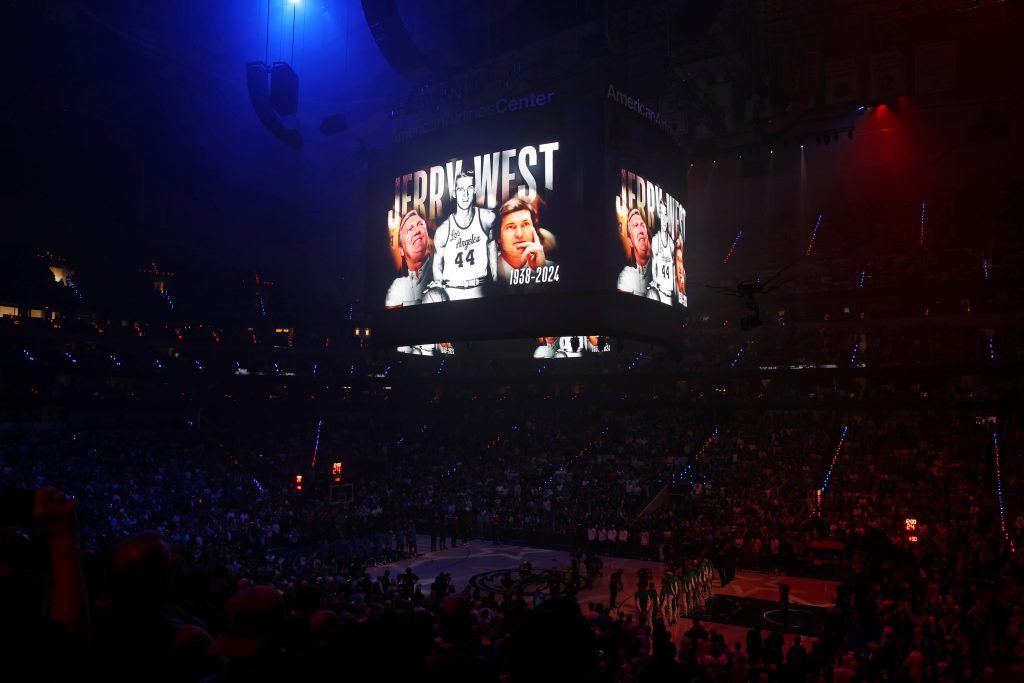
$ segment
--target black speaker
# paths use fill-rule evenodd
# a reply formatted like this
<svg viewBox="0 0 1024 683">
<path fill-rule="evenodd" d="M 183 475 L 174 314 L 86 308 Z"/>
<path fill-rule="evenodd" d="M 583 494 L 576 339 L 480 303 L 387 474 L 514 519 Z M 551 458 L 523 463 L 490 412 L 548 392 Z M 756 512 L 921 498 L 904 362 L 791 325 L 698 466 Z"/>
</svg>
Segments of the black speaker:
<svg viewBox="0 0 1024 683">
<path fill-rule="evenodd" d="M 290 116 L 296 114 L 298 110 L 298 100 L 299 78 L 287 62 L 275 62 L 271 70 L 270 99 L 271 107 L 281 116 Z"/>
<path fill-rule="evenodd" d="M 271 70 L 265 62 L 249 62 L 246 66 L 246 76 L 248 93 L 252 104 L 258 117 L 265 127 L 277 138 L 294 149 L 302 149 L 304 141 L 300 132 L 296 129 L 288 128 L 280 121 L 270 103 L 270 93 L 268 87 L 268 79 Z"/>
</svg>

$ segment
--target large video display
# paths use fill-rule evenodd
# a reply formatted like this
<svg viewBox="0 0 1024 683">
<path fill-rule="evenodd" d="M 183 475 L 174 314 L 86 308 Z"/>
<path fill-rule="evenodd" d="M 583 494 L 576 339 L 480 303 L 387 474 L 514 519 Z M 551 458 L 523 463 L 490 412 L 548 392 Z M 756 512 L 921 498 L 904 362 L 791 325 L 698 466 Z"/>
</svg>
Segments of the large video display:
<svg viewBox="0 0 1024 683">
<path fill-rule="evenodd" d="M 386 210 L 386 227 L 395 277 L 384 298 L 386 308 L 552 290 L 564 276 L 553 256 L 559 242 L 554 228 L 550 227 L 548 207 L 557 193 L 556 176 L 560 145 L 558 141 L 545 141 L 516 148 L 481 152 L 470 157 L 440 160 L 395 176 L 392 205 Z"/>
<path fill-rule="evenodd" d="M 687 305 L 684 258 L 685 228 L 686 211 L 680 202 L 656 183 L 629 169 L 622 168 L 620 172 L 621 182 L 620 191 L 614 197 L 615 223 L 626 261 L 618 276 L 616 287 L 621 292 L 648 298 L 669 305 Z"/>
<path fill-rule="evenodd" d="M 398 346 L 396 350 L 401 353 L 417 356 L 450 356 L 455 355 L 455 348 L 453 344 L 449 342 L 442 342 L 440 343 L 432 343 Z"/>
<path fill-rule="evenodd" d="M 687 165 L 673 142 L 660 125 L 644 120 L 629 105 L 632 100 L 623 101 L 624 93 L 610 89 L 604 112 L 603 142 L 606 155 L 606 223 L 616 236 L 612 259 L 617 267 L 614 285 L 618 291 L 671 306 L 686 307 L 688 303 L 685 265 L 686 219 L 685 198 Z"/>
<path fill-rule="evenodd" d="M 542 359 L 577 358 L 588 354 L 605 353 L 611 351 L 611 341 L 606 337 L 595 335 L 577 335 L 577 336 L 543 337 L 537 339 L 537 345 L 533 352 L 533 358 Z"/>
<path fill-rule="evenodd" d="M 394 320 L 388 339 L 422 344 L 411 352 L 431 355 L 447 351 L 423 342 L 435 339 L 478 339 L 493 333 L 523 339 L 557 331 L 566 341 L 555 349 L 547 342 L 535 352 L 557 357 L 600 352 L 584 338 L 570 335 L 581 328 L 613 334 L 648 329 L 654 337 L 673 325 L 674 310 L 687 306 L 684 257 L 686 236 L 685 175 L 682 156 L 649 121 L 615 102 L 559 101 L 556 93 L 548 93 L 542 106 L 428 129 L 377 155 L 371 173 L 368 267 L 368 300 L 380 311 L 381 325 Z M 623 294 L 637 298 L 636 305 L 625 305 Z"/>
</svg>

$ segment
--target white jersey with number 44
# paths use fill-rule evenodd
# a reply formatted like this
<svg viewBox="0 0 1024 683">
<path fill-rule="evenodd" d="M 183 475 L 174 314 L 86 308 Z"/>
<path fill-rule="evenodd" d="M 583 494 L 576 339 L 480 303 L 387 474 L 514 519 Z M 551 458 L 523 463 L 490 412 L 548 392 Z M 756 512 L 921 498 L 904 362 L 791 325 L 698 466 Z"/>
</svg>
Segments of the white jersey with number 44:
<svg viewBox="0 0 1024 683">
<path fill-rule="evenodd" d="M 444 248 L 444 262 L 442 266 L 442 278 L 450 282 L 468 281 L 489 276 L 488 251 L 489 234 L 481 219 L 481 210 L 474 207 L 473 214 L 468 226 L 462 228 L 456 223 L 454 214 L 449 216 L 439 228 L 447 228 L 448 235 Z"/>
<path fill-rule="evenodd" d="M 671 297 L 674 290 L 675 280 L 675 244 L 667 230 L 661 230 L 653 237 L 652 244 L 653 257 L 652 262 L 652 280 L 656 288 L 660 290 L 666 296 Z"/>
</svg>

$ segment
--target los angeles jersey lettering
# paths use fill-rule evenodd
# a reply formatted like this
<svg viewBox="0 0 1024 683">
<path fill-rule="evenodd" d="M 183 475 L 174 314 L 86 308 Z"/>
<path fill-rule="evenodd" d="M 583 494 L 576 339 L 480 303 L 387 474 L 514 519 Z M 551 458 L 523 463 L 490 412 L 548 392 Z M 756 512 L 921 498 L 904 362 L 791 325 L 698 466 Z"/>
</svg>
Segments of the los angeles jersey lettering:
<svg viewBox="0 0 1024 683">
<path fill-rule="evenodd" d="M 479 210 L 474 208 L 470 225 L 463 229 L 456 225 L 454 215 L 448 218 L 449 236 L 445 250 L 444 279 L 452 281 L 470 280 L 489 276 L 487 250 L 488 236 L 481 223 Z"/>
</svg>

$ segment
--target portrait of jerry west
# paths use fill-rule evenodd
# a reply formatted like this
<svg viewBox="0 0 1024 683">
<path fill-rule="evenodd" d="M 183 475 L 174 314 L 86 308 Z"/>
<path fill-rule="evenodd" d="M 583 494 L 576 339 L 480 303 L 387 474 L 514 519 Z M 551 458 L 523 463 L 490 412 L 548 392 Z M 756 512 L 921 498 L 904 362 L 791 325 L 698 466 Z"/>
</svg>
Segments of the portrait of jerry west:
<svg viewBox="0 0 1024 683">
<path fill-rule="evenodd" d="M 533 202 L 516 196 L 506 201 L 495 211 L 479 209 L 466 202 L 468 217 L 460 223 L 455 212 L 434 232 L 416 208 L 398 217 L 393 211 L 388 214 L 389 247 L 397 275 L 386 293 L 385 307 L 392 308 L 469 298 L 478 298 L 491 294 L 528 293 L 551 288 L 561 279 L 560 266 L 550 258 L 557 245 L 555 234 L 539 225 L 537 206 L 543 201 L 536 194 Z M 472 196 L 472 176 L 463 173 L 458 180 L 460 195 Z M 445 276 L 448 271 L 467 272 L 471 269 L 476 277 L 471 281 L 450 279 Z M 475 238 L 464 245 L 459 240 L 468 234 Z M 456 240 L 450 236 L 455 230 Z"/>
<path fill-rule="evenodd" d="M 427 292 L 432 282 L 431 278 L 434 249 L 427 223 L 414 208 L 397 219 L 389 212 L 389 246 L 396 270 L 398 275 L 388 289 L 385 300 L 385 307 L 390 308 L 410 306 L 430 301 L 433 292 Z"/>
<path fill-rule="evenodd" d="M 528 292 L 553 285 L 560 280 L 559 266 L 550 257 L 550 253 L 555 249 L 556 241 L 552 232 L 540 226 L 535 205 L 519 197 L 513 197 L 504 202 L 498 209 L 492 232 L 497 242 L 497 263 L 495 285 L 506 292 Z"/>
</svg>

